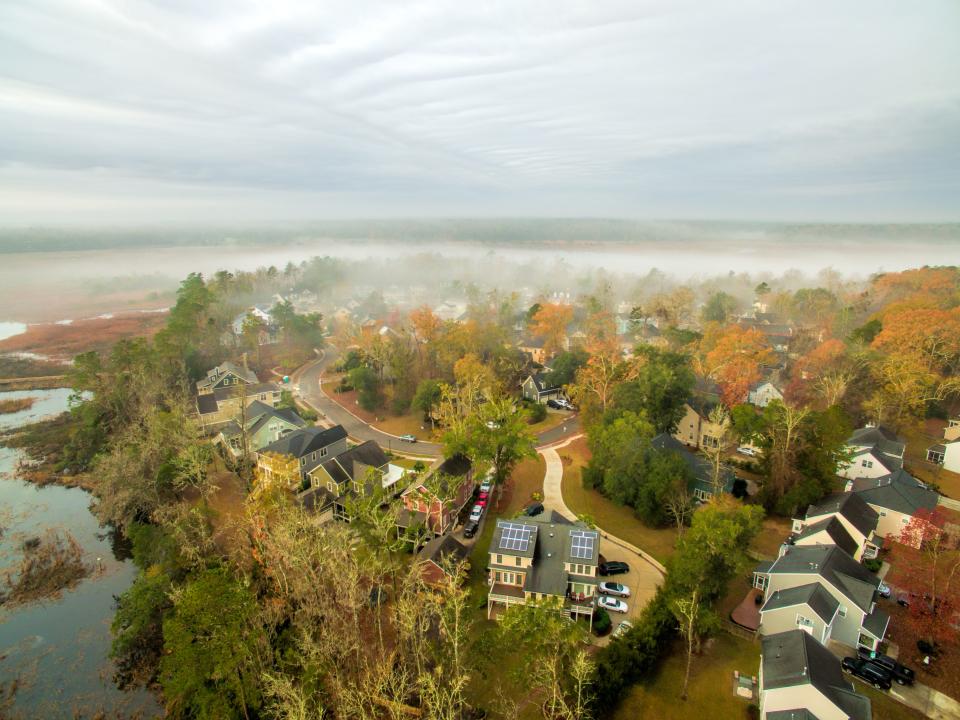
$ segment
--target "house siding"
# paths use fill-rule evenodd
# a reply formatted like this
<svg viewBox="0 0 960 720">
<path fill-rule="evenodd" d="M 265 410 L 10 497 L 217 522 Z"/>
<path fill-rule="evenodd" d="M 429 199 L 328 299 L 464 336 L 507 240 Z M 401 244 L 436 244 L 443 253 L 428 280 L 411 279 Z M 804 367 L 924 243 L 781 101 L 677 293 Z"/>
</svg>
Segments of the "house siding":
<svg viewBox="0 0 960 720">
<path fill-rule="evenodd" d="M 782 710 L 805 708 L 819 720 L 848 720 L 849 716 L 822 693 L 809 683 L 790 687 L 784 687 L 767 690 L 763 690 L 761 681 L 761 718 L 766 718 L 767 714 Z"/>
<path fill-rule="evenodd" d="M 865 613 L 848 598 L 831 584 L 816 574 L 785 574 L 773 573 L 768 576 L 765 598 L 771 597 L 774 592 L 812 583 L 818 583 L 840 603 L 841 609 L 835 617 L 831 634 L 832 639 L 851 647 L 857 647 Z M 846 617 L 841 617 L 842 607 L 846 607 Z"/>
<path fill-rule="evenodd" d="M 770 635 L 799 628 L 806 630 L 812 629 L 812 634 L 815 639 L 825 644 L 829 638 L 828 625 L 808 605 L 802 604 L 761 612 L 761 624 L 757 632 L 762 635 Z M 809 628 L 798 624 L 798 615 L 810 620 L 813 624 Z"/>
</svg>

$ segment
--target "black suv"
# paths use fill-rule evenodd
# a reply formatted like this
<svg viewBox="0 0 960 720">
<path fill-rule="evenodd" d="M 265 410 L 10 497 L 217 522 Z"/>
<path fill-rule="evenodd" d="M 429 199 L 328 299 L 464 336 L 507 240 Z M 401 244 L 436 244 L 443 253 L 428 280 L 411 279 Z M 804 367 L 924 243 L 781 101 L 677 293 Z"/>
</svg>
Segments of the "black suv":
<svg viewBox="0 0 960 720">
<path fill-rule="evenodd" d="M 463 533 L 465 538 L 470 538 L 474 537 L 478 529 L 479 525 L 476 521 L 469 521 L 465 524 Z"/>
<path fill-rule="evenodd" d="M 630 569 L 628 564 L 624 562 L 614 561 L 601 563 L 598 567 L 598 571 L 601 576 L 607 576 L 628 573 Z"/>
<path fill-rule="evenodd" d="M 541 502 L 536 502 L 531 504 L 525 509 L 524 513 L 526 516 L 533 517 L 542 514 L 544 511 L 544 506 Z"/>
<path fill-rule="evenodd" d="M 854 675 L 855 676 L 879 689 L 889 690 L 891 686 L 891 673 L 885 669 L 868 661 L 858 657 L 845 657 L 841 663 L 843 671 Z"/>
<path fill-rule="evenodd" d="M 910 668 L 901 664 L 894 659 L 886 655 L 877 653 L 862 647 L 858 649 L 858 657 L 866 661 L 882 668 L 890 673 L 894 681 L 901 685 L 912 685 L 914 681 L 915 677 L 914 671 Z"/>
</svg>

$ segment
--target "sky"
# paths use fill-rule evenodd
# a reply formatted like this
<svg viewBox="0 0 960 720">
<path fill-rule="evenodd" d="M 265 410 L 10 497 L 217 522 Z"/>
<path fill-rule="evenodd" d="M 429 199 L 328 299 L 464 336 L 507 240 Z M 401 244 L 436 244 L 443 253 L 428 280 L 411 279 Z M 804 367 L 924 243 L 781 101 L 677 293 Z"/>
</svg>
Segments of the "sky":
<svg viewBox="0 0 960 720">
<path fill-rule="evenodd" d="M 448 217 L 599 217 L 861 222 L 939 222 L 960 220 L 960 1 L 806 0 L 693 0 L 442 2 L 183 0 L 15 0 L 0 3 L 0 225 L 250 223 L 337 218 Z"/>
</svg>

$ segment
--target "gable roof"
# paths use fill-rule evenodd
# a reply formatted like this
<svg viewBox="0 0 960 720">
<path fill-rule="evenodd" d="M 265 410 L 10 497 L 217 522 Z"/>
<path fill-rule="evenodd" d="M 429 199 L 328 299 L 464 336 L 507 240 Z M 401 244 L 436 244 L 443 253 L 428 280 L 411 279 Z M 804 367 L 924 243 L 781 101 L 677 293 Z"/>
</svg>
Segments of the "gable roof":
<svg viewBox="0 0 960 720">
<path fill-rule="evenodd" d="M 853 687 L 844 677 L 838 658 L 808 633 L 798 629 L 766 636 L 762 640 L 762 663 L 763 691 L 807 685 L 814 687 L 854 720 L 869 720 L 871 716 L 870 699 L 854 692 Z"/>
<path fill-rule="evenodd" d="M 832 585 L 859 608 L 869 613 L 880 579 L 836 545 L 810 545 L 808 546 L 787 546 L 783 553 L 766 572 L 771 575 L 778 574 L 816 574 Z"/>
<path fill-rule="evenodd" d="M 867 503 L 905 514 L 914 515 L 918 509 L 931 509 L 937 506 L 940 495 L 902 469 L 899 469 L 892 473 L 878 478 L 865 478 L 854 480 L 850 490 L 864 499 Z"/>
<path fill-rule="evenodd" d="M 212 386 L 214 384 L 227 374 L 232 374 L 247 384 L 254 384 L 259 383 L 258 377 L 251 369 L 236 365 L 230 361 L 226 361 L 208 371 L 206 377 L 200 380 L 196 384 L 198 389 Z"/>
<path fill-rule="evenodd" d="M 776 591 L 769 597 L 760 610 L 761 613 L 773 610 L 800 605 L 806 605 L 818 615 L 825 623 L 829 624 L 839 608 L 839 602 L 817 582 Z"/>
<path fill-rule="evenodd" d="M 325 429 L 314 427 L 307 427 L 291 432 L 263 448 L 260 452 L 265 453 L 273 453 L 292 456 L 298 459 L 314 451 L 330 445 L 347 437 L 347 433 L 341 424 Z"/>
<path fill-rule="evenodd" d="M 280 388 L 276 385 L 272 383 L 257 383 L 259 384 L 239 385 L 233 385 L 214 389 L 213 395 L 218 402 L 245 395 L 252 402 L 256 395 L 267 393 L 279 392 Z"/>
<path fill-rule="evenodd" d="M 421 550 L 418 556 L 419 560 L 429 561 L 440 566 L 444 558 L 452 556 L 458 560 L 464 560 L 469 554 L 469 550 L 450 534 L 434 537 Z"/>
<path fill-rule="evenodd" d="M 361 481 L 360 473 L 361 467 L 371 467 L 379 469 L 389 464 L 389 460 L 379 445 L 374 440 L 369 440 L 361 444 L 350 448 L 331 458 L 325 458 L 311 468 L 310 473 L 317 467 L 322 467 L 338 485 L 351 481 Z"/>
<path fill-rule="evenodd" d="M 651 439 L 651 447 L 662 452 L 678 452 L 690 471 L 693 478 L 693 485 L 705 491 L 712 492 L 713 488 L 712 480 L 712 468 L 710 462 L 701 456 L 692 452 L 681 442 L 669 434 L 663 433 Z M 723 467 L 721 471 L 725 476 L 724 491 L 728 492 L 732 491 L 735 474 L 728 467 Z"/>
<path fill-rule="evenodd" d="M 825 498 L 815 505 L 810 505 L 807 510 L 806 518 L 811 519 L 822 515 L 839 514 L 849 521 L 861 534 L 867 537 L 876 529 L 879 519 L 879 514 L 869 506 L 859 494 L 846 492 L 831 495 Z"/>
<path fill-rule="evenodd" d="M 537 392 L 541 393 L 559 389 L 559 386 L 553 384 L 547 381 L 550 373 L 536 372 L 527 377 L 533 381 Z"/>
<path fill-rule="evenodd" d="M 892 472 L 902 467 L 902 460 L 887 454 L 882 451 L 877 444 L 859 449 L 850 454 L 851 461 L 866 456 L 870 457 L 875 461 L 880 463 L 888 472 Z"/>
<path fill-rule="evenodd" d="M 859 447 L 870 447 L 877 446 L 881 452 L 898 457 L 903 457 L 906 442 L 890 429 L 880 425 L 875 426 L 867 426 L 855 430 L 847 441 L 847 445 Z"/>
<path fill-rule="evenodd" d="M 795 544 L 805 544 L 798 542 L 825 530 L 831 541 L 853 557 L 859 546 L 840 521 L 833 516 L 826 519 L 805 526 L 801 532 L 797 534 L 794 540 Z"/>
</svg>

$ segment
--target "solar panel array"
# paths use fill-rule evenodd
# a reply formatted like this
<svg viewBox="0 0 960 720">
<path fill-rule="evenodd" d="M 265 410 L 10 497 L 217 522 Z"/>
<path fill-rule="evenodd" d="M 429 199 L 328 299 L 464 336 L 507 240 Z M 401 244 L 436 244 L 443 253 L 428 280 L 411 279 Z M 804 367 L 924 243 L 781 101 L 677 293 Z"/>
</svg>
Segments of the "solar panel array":
<svg viewBox="0 0 960 720">
<path fill-rule="evenodd" d="M 591 559 L 593 556 L 595 545 L 598 535 L 595 531 L 571 531 L 570 535 L 572 542 L 571 553 L 572 557 L 579 559 Z"/>
<path fill-rule="evenodd" d="M 526 525 L 511 523 L 500 523 L 501 535 L 499 545 L 500 549 L 510 550 L 522 552 L 526 552 L 529 547 L 531 536 L 535 529 Z"/>
</svg>

